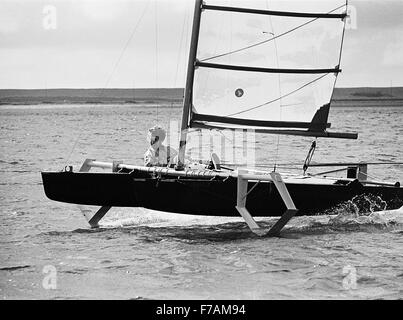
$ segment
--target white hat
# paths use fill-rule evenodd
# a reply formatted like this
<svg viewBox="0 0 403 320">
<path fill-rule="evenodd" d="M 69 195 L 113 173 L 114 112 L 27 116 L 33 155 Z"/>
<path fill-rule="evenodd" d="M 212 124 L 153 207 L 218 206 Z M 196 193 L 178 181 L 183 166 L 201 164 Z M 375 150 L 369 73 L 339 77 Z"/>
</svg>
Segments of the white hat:
<svg viewBox="0 0 403 320">
<path fill-rule="evenodd" d="M 155 126 L 149 129 L 148 132 L 148 139 L 150 142 L 153 138 L 158 137 L 159 137 L 159 141 L 162 142 L 165 140 L 166 135 L 166 131 L 161 127 L 157 125 L 155 125 Z"/>
</svg>

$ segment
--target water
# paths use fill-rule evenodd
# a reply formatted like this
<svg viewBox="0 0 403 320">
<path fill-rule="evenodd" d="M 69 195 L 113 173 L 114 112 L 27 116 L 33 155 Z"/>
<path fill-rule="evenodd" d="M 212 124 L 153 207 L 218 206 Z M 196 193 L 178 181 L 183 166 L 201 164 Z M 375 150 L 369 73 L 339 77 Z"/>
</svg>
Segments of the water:
<svg viewBox="0 0 403 320">
<path fill-rule="evenodd" d="M 113 208 L 102 223 L 102 228 L 95 230 L 89 229 L 77 206 L 50 201 L 45 197 L 41 183 L 40 170 L 59 170 L 69 163 L 77 169 L 85 158 L 141 164 L 146 144 L 146 130 L 157 122 L 167 125 L 170 120 L 179 120 L 181 110 L 172 106 L 44 105 L 29 106 L 0 106 L 0 206 L 1 210 L 0 295 L 2 299 L 70 299 L 75 298 L 152 299 L 403 299 L 403 211 L 361 212 L 351 211 L 352 204 L 348 203 L 328 215 L 295 218 L 280 238 L 260 238 L 252 234 L 240 218 L 213 218 L 177 215 L 138 208 Z M 356 130 L 361 133 L 358 141 L 321 139 L 313 160 L 326 162 L 359 160 L 382 161 L 403 161 L 403 108 L 338 108 L 332 110 L 331 119 L 333 131 Z M 277 149 L 277 137 L 257 136 L 257 160 L 268 163 L 303 162 L 312 140 L 308 138 L 282 137 Z M 393 181 L 403 181 L 403 166 L 369 167 L 371 177 Z M 275 219 L 259 219 L 263 226 L 271 226 Z M 51 279 L 54 270 L 56 282 Z"/>
</svg>

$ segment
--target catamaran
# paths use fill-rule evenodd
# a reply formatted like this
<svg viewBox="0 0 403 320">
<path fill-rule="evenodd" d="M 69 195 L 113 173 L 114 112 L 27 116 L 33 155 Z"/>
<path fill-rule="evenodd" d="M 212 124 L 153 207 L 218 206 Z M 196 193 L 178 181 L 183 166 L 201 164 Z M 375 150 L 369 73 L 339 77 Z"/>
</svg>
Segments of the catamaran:
<svg viewBox="0 0 403 320">
<path fill-rule="evenodd" d="M 315 164 L 311 163 L 316 144 L 312 143 L 301 174 L 280 173 L 277 169 L 265 171 L 252 168 L 224 166 L 214 153 L 209 166 L 197 169 L 188 168 L 185 159 L 188 130 L 253 130 L 259 134 L 286 135 L 320 138 L 357 139 L 358 133 L 329 131 L 328 117 L 333 93 L 340 67 L 344 35 L 346 27 L 348 3 L 337 1 L 315 1 L 315 10 L 307 11 L 306 1 L 292 2 L 294 10 L 288 11 L 289 1 L 272 2 L 262 1 L 240 2 L 241 6 L 228 6 L 224 3 L 211 3 L 195 0 L 195 5 L 186 81 L 183 103 L 178 161 L 175 168 L 152 167 L 86 159 L 77 173 L 68 165 L 62 172 L 42 172 L 44 190 L 49 199 L 68 203 L 101 207 L 94 215 L 85 215 L 91 227 L 96 227 L 111 207 L 142 207 L 154 210 L 183 214 L 214 216 L 242 216 L 252 231 L 259 235 L 276 236 L 294 215 L 316 215 L 358 195 L 367 194 L 378 196 L 387 204 L 387 209 L 398 209 L 403 203 L 403 189 L 398 182 L 368 181 L 367 163 L 335 163 Z M 254 215 L 280 217 L 269 230 L 263 230 L 254 219 Z M 306 173 L 309 166 L 340 168 L 313 175 Z M 347 171 L 346 178 L 329 177 L 328 173 Z M 89 172 L 93 167 L 111 170 L 108 172 Z"/>
</svg>

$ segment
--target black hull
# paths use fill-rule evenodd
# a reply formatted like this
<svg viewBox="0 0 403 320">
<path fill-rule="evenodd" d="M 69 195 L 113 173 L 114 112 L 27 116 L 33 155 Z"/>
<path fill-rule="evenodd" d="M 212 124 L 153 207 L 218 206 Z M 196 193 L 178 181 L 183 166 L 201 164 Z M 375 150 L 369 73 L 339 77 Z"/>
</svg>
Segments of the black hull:
<svg viewBox="0 0 403 320">
<path fill-rule="evenodd" d="M 141 207 L 161 211 L 184 214 L 214 216 L 240 216 L 235 207 L 237 194 L 237 179 L 232 177 L 225 178 L 194 178 L 167 176 L 153 177 L 152 175 L 139 172 L 135 173 L 84 173 L 62 172 L 42 172 L 43 183 L 46 195 L 49 199 L 62 202 L 86 205 L 121 207 Z M 379 186 L 364 186 L 359 183 L 342 184 L 329 184 L 307 183 L 302 178 L 301 183 L 285 183 L 296 206 L 299 210 L 297 215 L 314 215 L 329 209 L 358 195 L 367 194 L 378 196 L 387 203 L 387 209 L 398 209 L 403 203 L 403 188 L 399 187 Z M 286 208 L 274 184 L 270 182 L 260 182 L 248 196 L 246 207 L 253 216 L 281 216 Z M 249 182 L 249 190 L 254 186 L 255 182 Z"/>
</svg>

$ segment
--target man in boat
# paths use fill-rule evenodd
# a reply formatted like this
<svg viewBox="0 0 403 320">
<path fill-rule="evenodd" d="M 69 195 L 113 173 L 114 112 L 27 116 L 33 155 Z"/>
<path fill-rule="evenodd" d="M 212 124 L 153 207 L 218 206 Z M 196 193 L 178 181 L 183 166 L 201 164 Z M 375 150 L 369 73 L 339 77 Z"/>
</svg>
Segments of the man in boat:
<svg viewBox="0 0 403 320">
<path fill-rule="evenodd" d="M 177 151 L 169 146 L 164 146 L 163 143 L 166 137 L 166 133 L 164 129 L 157 125 L 148 130 L 148 134 L 147 139 L 150 144 L 150 146 L 144 155 L 144 165 L 148 167 L 155 167 L 153 166 L 162 167 L 169 167 L 175 164 L 175 159 L 177 155 Z"/>
</svg>

